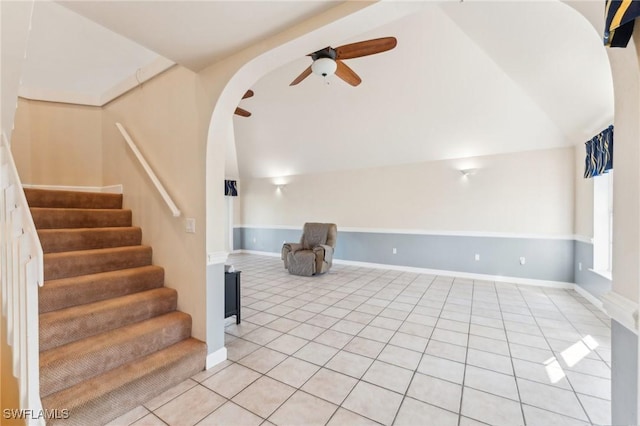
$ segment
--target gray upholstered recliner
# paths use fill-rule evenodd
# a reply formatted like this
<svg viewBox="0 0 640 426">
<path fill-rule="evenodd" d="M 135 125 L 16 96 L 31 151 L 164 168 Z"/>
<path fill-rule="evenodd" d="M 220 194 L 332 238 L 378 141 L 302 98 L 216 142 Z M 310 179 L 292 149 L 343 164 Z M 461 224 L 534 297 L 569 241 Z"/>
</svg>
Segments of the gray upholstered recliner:
<svg viewBox="0 0 640 426">
<path fill-rule="evenodd" d="M 282 259 L 284 262 L 284 266 L 291 274 L 309 276 L 327 272 L 331 267 L 337 236 L 337 228 L 335 224 L 323 223 L 305 223 L 300 243 L 285 243 L 282 248 Z"/>
</svg>

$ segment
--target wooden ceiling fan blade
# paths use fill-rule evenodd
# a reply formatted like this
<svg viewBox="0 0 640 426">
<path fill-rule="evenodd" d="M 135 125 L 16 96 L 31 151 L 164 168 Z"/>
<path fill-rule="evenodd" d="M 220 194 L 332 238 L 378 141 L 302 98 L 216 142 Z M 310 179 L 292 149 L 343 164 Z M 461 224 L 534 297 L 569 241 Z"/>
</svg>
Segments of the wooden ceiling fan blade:
<svg viewBox="0 0 640 426">
<path fill-rule="evenodd" d="M 361 78 L 349 67 L 343 62 L 337 59 L 337 68 L 335 74 L 349 84 L 353 86 L 358 86 L 361 82 Z"/>
<path fill-rule="evenodd" d="M 251 115 L 251 113 L 241 108 L 237 107 L 235 110 L 235 114 L 244 117 L 250 117 Z"/>
<path fill-rule="evenodd" d="M 395 37 L 387 37 L 383 38 L 379 38 L 345 45 L 336 48 L 336 59 L 342 59 L 340 60 L 362 57 L 387 51 L 396 47 L 397 41 Z"/>
<path fill-rule="evenodd" d="M 310 66 L 304 70 L 291 84 L 290 82 L 290 86 L 293 86 L 298 84 L 310 75 L 312 72 L 311 66 Z"/>
<path fill-rule="evenodd" d="M 243 96 L 242 99 L 246 99 L 254 96 L 254 92 L 253 91 L 249 89 Z"/>
</svg>

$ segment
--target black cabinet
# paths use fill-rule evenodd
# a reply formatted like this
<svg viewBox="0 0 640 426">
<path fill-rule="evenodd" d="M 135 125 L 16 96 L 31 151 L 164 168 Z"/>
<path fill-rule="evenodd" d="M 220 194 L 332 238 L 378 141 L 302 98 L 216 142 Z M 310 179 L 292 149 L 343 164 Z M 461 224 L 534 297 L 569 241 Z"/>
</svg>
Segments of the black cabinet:
<svg viewBox="0 0 640 426">
<path fill-rule="evenodd" d="M 229 272 L 225 271 L 225 318 L 236 315 L 236 323 L 240 325 L 241 317 L 240 275 L 240 271 Z"/>
</svg>

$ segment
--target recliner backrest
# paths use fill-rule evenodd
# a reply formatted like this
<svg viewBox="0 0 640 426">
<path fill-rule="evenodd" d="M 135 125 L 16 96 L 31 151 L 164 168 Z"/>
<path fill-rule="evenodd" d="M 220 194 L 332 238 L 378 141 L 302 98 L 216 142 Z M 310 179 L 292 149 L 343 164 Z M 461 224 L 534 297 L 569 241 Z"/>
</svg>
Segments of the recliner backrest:
<svg viewBox="0 0 640 426">
<path fill-rule="evenodd" d="M 335 249 L 337 237 L 337 228 L 336 224 L 330 223 L 332 224 L 328 224 L 329 226 L 327 237 L 326 245 L 330 246 Z"/>
<path fill-rule="evenodd" d="M 329 245 L 334 246 L 337 232 L 335 224 L 321 223 L 304 223 L 303 232 L 300 243 L 302 244 L 303 249 L 312 249 L 319 245 Z M 332 240 L 333 244 L 329 244 L 330 239 Z M 331 231 L 333 227 L 333 234 Z"/>
</svg>

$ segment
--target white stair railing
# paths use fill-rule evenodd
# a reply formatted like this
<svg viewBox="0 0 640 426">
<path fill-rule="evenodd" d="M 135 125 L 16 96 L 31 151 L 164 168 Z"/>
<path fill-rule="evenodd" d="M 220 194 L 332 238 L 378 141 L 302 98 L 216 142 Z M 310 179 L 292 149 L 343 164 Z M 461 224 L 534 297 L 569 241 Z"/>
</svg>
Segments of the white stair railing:
<svg viewBox="0 0 640 426">
<path fill-rule="evenodd" d="M 121 134 L 147 174 L 149 178 L 171 211 L 174 217 L 180 217 L 181 212 L 176 205 L 173 200 L 164 187 L 139 150 L 126 130 L 120 123 L 115 123 Z"/>
<path fill-rule="evenodd" d="M 28 425 L 44 425 L 46 414 L 43 409 L 40 397 L 39 378 L 39 328 L 38 305 L 38 287 L 44 284 L 43 252 L 6 136 L 3 132 L 0 144 L 0 264 L 1 312 L 7 326 L 6 335 L 12 350 L 13 374 L 17 378 L 20 406 L 7 414 L 12 417 L 19 417 L 24 419 Z"/>
</svg>

